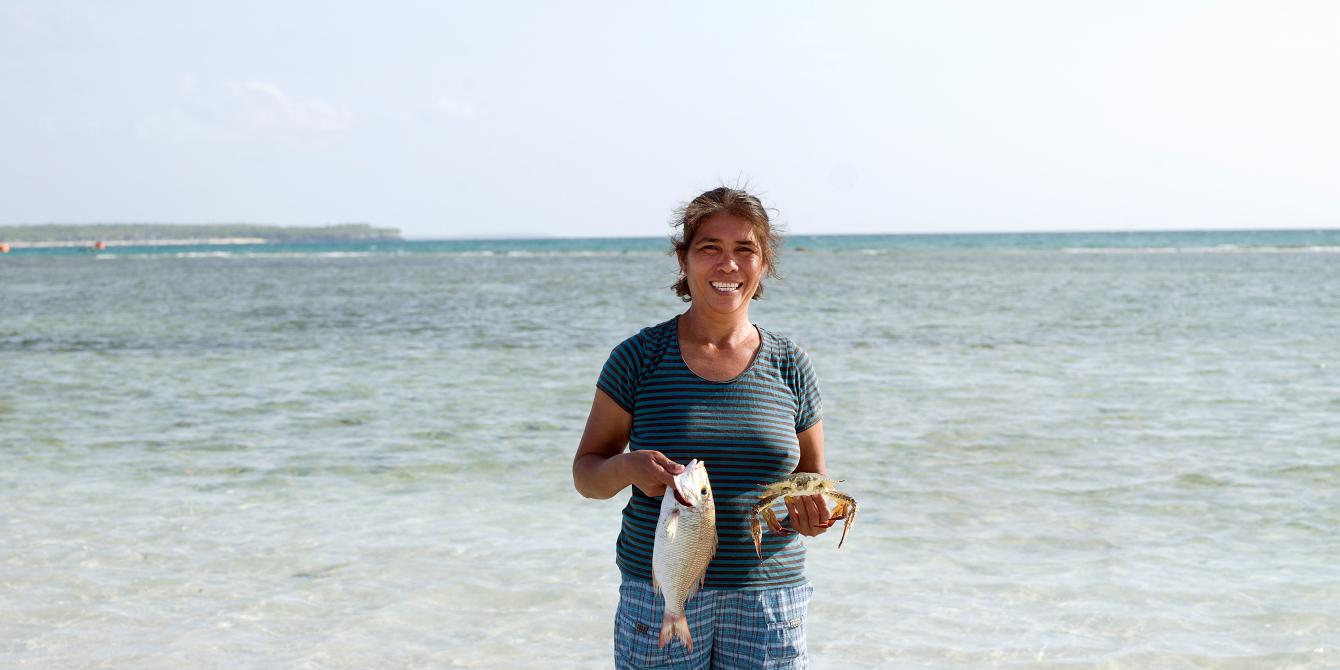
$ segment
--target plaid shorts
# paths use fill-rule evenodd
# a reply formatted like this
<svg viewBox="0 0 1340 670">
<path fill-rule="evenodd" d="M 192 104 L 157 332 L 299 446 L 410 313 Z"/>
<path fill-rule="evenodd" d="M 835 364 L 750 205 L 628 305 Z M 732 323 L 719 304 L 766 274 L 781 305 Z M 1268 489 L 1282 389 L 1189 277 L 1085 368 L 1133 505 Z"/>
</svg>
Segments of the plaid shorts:
<svg viewBox="0 0 1340 670">
<path fill-rule="evenodd" d="M 661 668 L 673 670 L 796 669 L 808 667 L 805 633 L 806 616 L 813 589 L 808 582 L 801 585 L 758 590 L 701 590 L 686 603 L 685 610 L 694 644 L 693 652 L 689 653 L 681 642 L 673 638 L 662 648 L 657 647 L 665 600 L 646 582 L 625 576 L 619 589 L 620 600 L 615 617 L 614 649 L 615 665 L 618 670 Z"/>
</svg>

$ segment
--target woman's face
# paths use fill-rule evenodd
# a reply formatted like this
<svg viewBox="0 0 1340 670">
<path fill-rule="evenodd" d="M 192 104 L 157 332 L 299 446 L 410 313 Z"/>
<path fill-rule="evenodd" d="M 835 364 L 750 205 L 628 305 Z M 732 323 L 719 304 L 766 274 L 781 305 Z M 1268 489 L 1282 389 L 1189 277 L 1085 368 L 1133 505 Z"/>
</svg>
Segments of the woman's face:
<svg viewBox="0 0 1340 670">
<path fill-rule="evenodd" d="M 746 309 L 766 270 L 758 241 L 753 228 L 746 220 L 727 213 L 718 213 L 704 221 L 698 228 L 683 259 L 683 269 L 686 275 L 694 307 L 723 315 L 733 314 Z"/>
</svg>

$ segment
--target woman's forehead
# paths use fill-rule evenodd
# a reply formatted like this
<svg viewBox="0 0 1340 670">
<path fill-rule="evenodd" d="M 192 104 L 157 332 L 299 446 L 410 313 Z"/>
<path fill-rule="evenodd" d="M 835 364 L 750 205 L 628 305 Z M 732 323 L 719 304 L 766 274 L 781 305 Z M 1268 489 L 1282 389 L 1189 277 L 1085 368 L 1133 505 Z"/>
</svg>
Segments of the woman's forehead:
<svg viewBox="0 0 1340 670">
<path fill-rule="evenodd" d="M 725 242 L 749 242 L 757 245 L 758 241 L 754 226 L 746 219 L 722 212 L 714 215 L 703 221 L 695 231 L 694 242 L 709 240 Z"/>
</svg>

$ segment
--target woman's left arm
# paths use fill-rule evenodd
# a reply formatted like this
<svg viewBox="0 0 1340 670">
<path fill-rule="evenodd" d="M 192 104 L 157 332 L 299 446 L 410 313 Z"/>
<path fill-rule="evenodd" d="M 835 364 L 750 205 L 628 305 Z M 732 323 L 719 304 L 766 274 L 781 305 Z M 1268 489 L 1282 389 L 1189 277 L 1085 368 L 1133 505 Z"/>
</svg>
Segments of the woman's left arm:
<svg viewBox="0 0 1340 670">
<path fill-rule="evenodd" d="M 791 527 L 802 535 L 813 537 L 828 530 L 830 513 L 826 501 L 822 495 L 788 497 L 786 501 Z M 795 472 L 811 472 L 828 475 L 824 455 L 824 442 L 823 423 L 821 419 L 805 431 L 798 433 L 800 456 Z"/>
</svg>

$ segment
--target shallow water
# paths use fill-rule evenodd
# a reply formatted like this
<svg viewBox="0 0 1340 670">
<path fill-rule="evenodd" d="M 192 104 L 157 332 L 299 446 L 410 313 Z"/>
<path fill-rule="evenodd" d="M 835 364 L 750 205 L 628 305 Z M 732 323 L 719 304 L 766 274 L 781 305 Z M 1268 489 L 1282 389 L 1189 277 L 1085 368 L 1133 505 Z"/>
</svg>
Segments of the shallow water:
<svg viewBox="0 0 1340 670">
<path fill-rule="evenodd" d="M 0 260 L 0 665 L 25 668 L 402 667 L 608 667 L 617 577 L 612 554 L 622 500 L 585 501 L 572 490 L 569 467 L 601 363 L 617 341 L 684 308 L 665 287 L 674 279 L 668 257 L 638 253 L 372 253 L 31 255 Z M 1219 253 L 1213 244 L 1173 253 L 1103 253 L 1103 249 L 834 249 L 789 253 L 752 318 L 809 349 L 824 389 L 829 468 L 862 503 L 859 523 L 840 552 L 832 535 L 811 541 L 809 573 L 816 589 L 808 637 L 815 668 L 884 667 L 1325 668 L 1340 664 L 1340 266 L 1334 253 L 1274 246 Z"/>
</svg>

